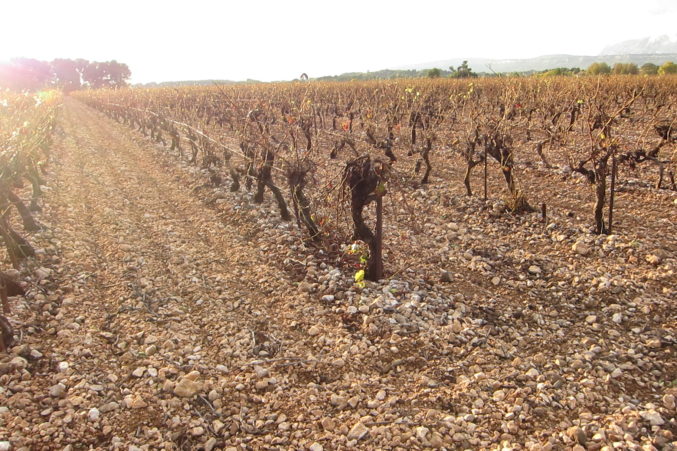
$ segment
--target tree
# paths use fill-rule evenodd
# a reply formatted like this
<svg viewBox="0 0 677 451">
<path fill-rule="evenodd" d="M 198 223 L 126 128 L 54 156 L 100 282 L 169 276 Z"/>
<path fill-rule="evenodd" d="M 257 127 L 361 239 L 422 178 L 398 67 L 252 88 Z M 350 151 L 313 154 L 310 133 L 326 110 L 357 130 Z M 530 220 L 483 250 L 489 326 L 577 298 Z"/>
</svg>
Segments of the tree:
<svg viewBox="0 0 677 451">
<path fill-rule="evenodd" d="M 587 73 L 591 75 L 597 75 L 608 74 L 612 71 L 611 70 L 610 66 L 606 63 L 602 62 L 603 63 L 595 62 L 590 65 L 587 70 Z"/>
<path fill-rule="evenodd" d="M 107 62 L 93 62 L 83 59 L 56 59 L 49 63 L 33 59 L 21 58 L 14 59 L 8 63 L 0 64 L 0 87 L 4 87 L 18 91 L 36 91 L 49 86 L 55 86 L 67 92 L 79 89 L 85 86 L 92 88 L 118 88 L 126 86 L 132 72 L 127 65 L 114 60 Z"/>
<path fill-rule="evenodd" d="M 98 89 L 104 87 L 104 69 L 102 63 L 96 62 L 90 62 L 83 70 L 82 75 L 83 81 L 85 81 L 90 88 Z"/>
<path fill-rule="evenodd" d="M 55 59 L 50 63 L 54 77 L 54 85 L 66 92 L 80 89 L 82 85 L 81 78 L 80 64 L 76 60 L 64 59 Z"/>
<path fill-rule="evenodd" d="M 538 75 L 547 77 L 550 76 L 569 76 L 577 74 L 580 72 L 580 69 L 576 67 L 572 68 L 558 67 L 560 68 L 551 69 L 542 72 Z"/>
<path fill-rule="evenodd" d="M 658 70 L 658 74 L 660 75 L 677 74 L 677 64 L 676 64 L 672 62 L 667 62 L 660 66 Z"/>
<path fill-rule="evenodd" d="M 432 68 L 427 71 L 427 77 L 430 78 L 439 78 L 441 75 L 441 69 L 437 68 Z"/>
<path fill-rule="evenodd" d="M 131 76 L 131 72 L 129 68 L 126 64 L 113 60 L 106 63 L 102 63 L 106 72 L 105 79 L 106 84 L 110 87 L 119 88 L 127 86 L 127 82 Z"/>
<path fill-rule="evenodd" d="M 463 61 L 463 63 L 455 69 L 453 67 L 449 67 L 452 73 L 451 76 L 453 78 L 472 78 L 477 77 L 477 74 L 473 73 L 471 68 L 468 65 L 468 61 Z"/>
<path fill-rule="evenodd" d="M 630 63 L 615 63 L 612 69 L 612 74 L 617 75 L 626 75 L 630 74 L 631 75 L 638 74 L 639 70 L 636 64 Z"/>
<path fill-rule="evenodd" d="M 52 78 L 51 68 L 49 64 L 38 60 L 26 58 L 16 58 L 7 63 L 0 66 L 0 85 L 7 87 L 7 88 L 19 91 L 34 91 L 40 89 L 49 83 Z"/>
<path fill-rule="evenodd" d="M 657 75 L 659 67 L 655 64 L 651 63 L 646 63 L 640 67 L 640 73 L 643 75 Z"/>
</svg>

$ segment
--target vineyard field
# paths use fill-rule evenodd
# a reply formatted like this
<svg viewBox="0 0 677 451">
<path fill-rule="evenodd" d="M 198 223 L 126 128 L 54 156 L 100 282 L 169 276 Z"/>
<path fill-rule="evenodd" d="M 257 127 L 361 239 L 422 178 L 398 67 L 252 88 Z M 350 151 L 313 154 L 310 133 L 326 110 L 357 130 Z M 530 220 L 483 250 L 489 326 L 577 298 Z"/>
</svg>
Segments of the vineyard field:
<svg viewBox="0 0 677 451">
<path fill-rule="evenodd" d="M 142 89 L 95 90 L 0 97 L 0 243 L 3 351 L 0 355 L 0 442 L 15 449 L 418 449 L 669 449 L 677 444 L 677 314 L 677 185 L 677 76 L 412 80 L 336 83 L 305 81 L 290 83 Z"/>
</svg>

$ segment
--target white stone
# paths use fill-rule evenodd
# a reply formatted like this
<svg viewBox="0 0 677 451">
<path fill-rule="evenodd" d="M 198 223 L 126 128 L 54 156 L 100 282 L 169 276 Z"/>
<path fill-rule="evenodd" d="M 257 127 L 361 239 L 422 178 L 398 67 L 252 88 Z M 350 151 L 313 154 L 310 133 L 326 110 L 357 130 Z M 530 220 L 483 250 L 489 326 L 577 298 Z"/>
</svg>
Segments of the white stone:
<svg viewBox="0 0 677 451">
<path fill-rule="evenodd" d="M 91 408 L 88 412 L 88 419 L 93 422 L 98 420 L 100 416 L 100 411 L 96 408 Z"/>
<path fill-rule="evenodd" d="M 661 415 L 656 411 L 651 409 L 644 411 L 640 412 L 640 416 L 647 421 L 653 426 L 662 426 L 665 422 Z"/>
<path fill-rule="evenodd" d="M 49 391 L 50 396 L 55 397 L 61 397 L 64 395 L 66 388 L 64 384 L 60 383 L 58 383 L 50 388 Z"/>
<path fill-rule="evenodd" d="M 349 440 L 359 440 L 366 436 L 369 432 L 369 430 L 362 422 L 358 422 L 352 427 L 347 436 Z"/>
<path fill-rule="evenodd" d="M 430 431 L 427 427 L 421 426 L 420 426 L 415 429 L 416 433 L 416 437 L 421 441 L 427 441 L 427 435 L 428 435 Z"/>
<path fill-rule="evenodd" d="M 582 241 L 578 241 L 572 246 L 572 250 L 576 253 L 583 256 L 590 254 L 591 250 L 590 246 Z"/>
</svg>

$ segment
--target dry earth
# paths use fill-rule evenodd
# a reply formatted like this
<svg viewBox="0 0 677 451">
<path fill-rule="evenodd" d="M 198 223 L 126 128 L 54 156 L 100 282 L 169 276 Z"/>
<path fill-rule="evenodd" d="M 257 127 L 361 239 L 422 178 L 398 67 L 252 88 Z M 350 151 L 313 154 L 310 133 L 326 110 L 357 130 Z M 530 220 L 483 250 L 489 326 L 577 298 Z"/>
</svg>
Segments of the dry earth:
<svg viewBox="0 0 677 451">
<path fill-rule="evenodd" d="M 41 221 L 47 228 L 31 238 L 40 251 L 34 266 L 13 274 L 29 288 L 27 297 L 11 299 L 18 344 L 0 359 L 0 449 L 493 449 L 675 449 L 677 430 L 675 407 L 677 387 L 675 295 L 674 199 L 665 195 L 657 214 L 643 208 L 636 229 L 608 237 L 595 237 L 567 216 L 567 209 L 554 210 L 547 228 L 535 218 L 505 215 L 500 204 L 465 198 L 459 189 L 417 189 L 412 201 L 430 213 L 417 234 L 394 223 L 386 228 L 391 279 L 355 288 L 350 267 L 336 267 L 333 257 L 306 249 L 295 226 L 278 220 L 272 205 L 254 206 L 248 194 L 204 187 L 204 173 L 175 159 L 140 135 L 69 99 L 61 116 L 58 144 L 54 150 Z M 666 233 L 646 234 L 650 220 L 659 222 Z"/>
</svg>

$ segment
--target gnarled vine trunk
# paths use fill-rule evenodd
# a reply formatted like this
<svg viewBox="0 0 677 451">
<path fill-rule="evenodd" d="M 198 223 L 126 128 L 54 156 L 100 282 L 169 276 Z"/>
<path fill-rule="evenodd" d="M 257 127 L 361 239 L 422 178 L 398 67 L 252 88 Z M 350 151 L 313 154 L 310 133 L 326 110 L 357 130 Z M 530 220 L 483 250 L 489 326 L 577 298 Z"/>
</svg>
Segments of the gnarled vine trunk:
<svg viewBox="0 0 677 451">
<path fill-rule="evenodd" d="M 366 243 L 370 249 L 365 273 L 368 280 L 377 281 L 383 277 L 382 243 L 382 228 L 383 222 L 382 199 L 385 194 L 384 179 L 388 167 L 386 163 L 376 160 L 372 160 L 368 154 L 347 163 L 344 173 L 344 184 L 351 190 L 351 214 L 354 225 L 354 239 L 358 239 Z M 371 230 L 364 221 L 363 210 L 373 200 L 376 204 L 376 218 L 375 231 Z"/>
</svg>

